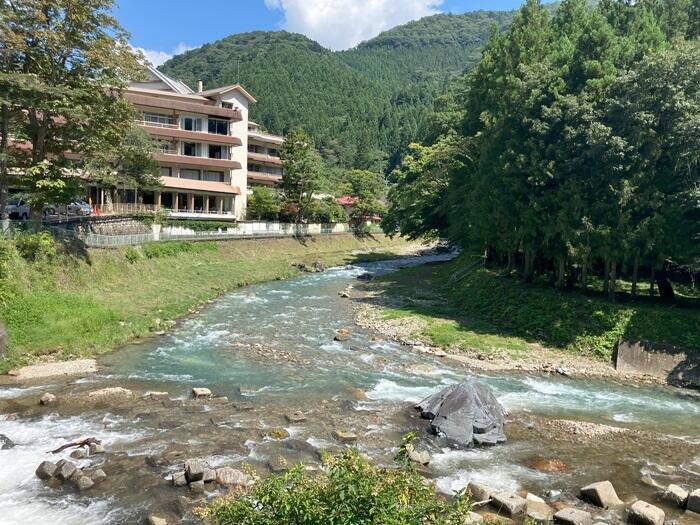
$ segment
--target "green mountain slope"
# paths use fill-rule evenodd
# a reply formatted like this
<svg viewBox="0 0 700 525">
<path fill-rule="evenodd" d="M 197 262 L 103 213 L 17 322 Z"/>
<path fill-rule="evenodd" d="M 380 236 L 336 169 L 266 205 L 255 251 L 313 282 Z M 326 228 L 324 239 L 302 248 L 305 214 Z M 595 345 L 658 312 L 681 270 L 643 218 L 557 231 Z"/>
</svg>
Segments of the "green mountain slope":
<svg viewBox="0 0 700 525">
<path fill-rule="evenodd" d="M 514 12 L 479 11 L 460 15 L 435 15 L 391 29 L 349 51 L 333 52 L 304 36 L 281 31 L 237 34 L 174 57 L 160 67 L 163 71 L 192 85 L 200 78 L 207 89 L 240 81 L 259 101 L 251 109 L 251 117 L 273 133 L 281 133 L 300 126 L 312 135 L 326 158 L 338 166 L 385 169 L 395 164 L 406 145 L 421 138 L 435 98 L 445 91 L 452 77 L 475 65 L 493 27 L 503 28 L 511 21 Z"/>
</svg>

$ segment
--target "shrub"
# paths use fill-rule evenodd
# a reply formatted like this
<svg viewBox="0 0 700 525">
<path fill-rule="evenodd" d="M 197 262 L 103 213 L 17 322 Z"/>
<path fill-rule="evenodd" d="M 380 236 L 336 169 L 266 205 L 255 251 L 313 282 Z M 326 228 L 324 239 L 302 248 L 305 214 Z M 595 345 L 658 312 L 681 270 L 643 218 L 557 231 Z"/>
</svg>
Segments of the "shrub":
<svg viewBox="0 0 700 525">
<path fill-rule="evenodd" d="M 438 496 L 433 488 L 406 462 L 401 462 L 399 468 L 384 468 L 375 466 L 361 456 L 357 450 L 348 450 L 337 456 L 325 459 L 323 472 L 315 475 L 307 472 L 301 464 L 282 475 L 271 475 L 256 485 L 246 494 L 234 494 L 216 500 L 203 512 L 218 525 L 319 525 L 328 523 L 378 525 L 382 524 L 403 525 L 463 525 L 469 509 L 469 502 L 459 494 L 449 501 Z"/>
<path fill-rule="evenodd" d="M 15 245 L 11 240 L 5 239 L 0 239 L 0 304 L 5 304 L 14 297 L 14 284 L 11 278 L 11 272 L 16 263 L 17 253 Z"/>
<path fill-rule="evenodd" d="M 31 262 L 49 262 L 56 258 L 57 254 L 56 246 L 53 238 L 50 233 L 46 232 L 32 233 L 24 232 L 17 235 L 15 242 L 17 250 L 24 259 Z"/>
<path fill-rule="evenodd" d="M 150 259 L 177 255 L 183 253 L 200 253 L 208 251 L 216 251 L 218 248 L 216 243 L 212 242 L 199 242 L 177 241 L 169 242 L 153 242 L 145 244 L 142 248 L 142 252 L 145 257 Z"/>
<path fill-rule="evenodd" d="M 130 246 L 126 249 L 125 253 L 125 257 L 129 263 L 133 264 L 134 263 L 140 259 L 141 257 L 140 253 L 134 248 Z"/>
</svg>

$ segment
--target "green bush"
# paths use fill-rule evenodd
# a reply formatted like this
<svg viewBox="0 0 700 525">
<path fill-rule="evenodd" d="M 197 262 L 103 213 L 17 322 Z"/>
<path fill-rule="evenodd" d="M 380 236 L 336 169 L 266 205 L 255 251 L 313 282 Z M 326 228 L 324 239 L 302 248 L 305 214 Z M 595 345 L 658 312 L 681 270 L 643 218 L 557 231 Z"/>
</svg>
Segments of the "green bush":
<svg viewBox="0 0 700 525">
<path fill-rule="evenodd" d="M 177 241 L 169 242 L 153 242 L 145 244 L 142 248 L 142 252 L 145 257 L 150 259 L 173 256 L 184 253 L 200 253 L 208 251 L 216 251 L 218 248 L 216 243 L 212 242 L 199 242 Z"/>
<path fill-rule="evenodd" d="M 15 243 L 18 253 L 26 260 L 32 262 L 49 262 L 55 259 L 57 255 L 56 245 L 53 238 L 50 233 L 46 232 L 33 233 L 27 232 L 21 232 L 15 239 Z"/>
<path fill-rule="evenodd" d="M 450 502 L 438 496 L 435 490 L 405 461 L 400 462 L 399 468 L 384 468 L 375 466 L 361 456 L 357 450 L 348 450 L 337 456 L 325 459 L 323 472 L 315 474 L 307 473 L 301 464 L 283 475 L 271 475 L 256 485 L 246 494 L 233 494 L 216 500 L 203 512 L 218 525 L 320 525 L 325 524 L 360 525 L 463 525 L 470 509 L 468 500 L 458 494 Z"/>
<path fill-rule="evenodd" d="M 10 239 L 0 239 L 0 304 L 4 305 L 14 297 L 15 287 L 11 276 L 11 272 L 17 257 L 17 252 L 15 244 Z"/>
<path fill-rule="evenodd" d="M 131 246 L 126 249 L 125 253 L 125 257 L 127 261 L 133 264 L 141 258 L 141 256 L 138 250 Z"/>
</svg>

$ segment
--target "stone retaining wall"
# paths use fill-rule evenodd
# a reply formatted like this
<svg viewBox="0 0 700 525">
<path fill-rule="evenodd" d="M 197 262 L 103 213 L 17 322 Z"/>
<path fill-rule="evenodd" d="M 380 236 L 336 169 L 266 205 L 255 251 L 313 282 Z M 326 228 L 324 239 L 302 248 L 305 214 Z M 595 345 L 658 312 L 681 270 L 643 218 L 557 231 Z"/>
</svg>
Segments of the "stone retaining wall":
<svg viewBox="0 0 700 525">
<path fill-rule="evenodd" d="M 696 387 L 700 387 L 700 352 L 642 340 L 632 341 L 620 340 L 616 349 L 614 358 L 616 369 L 622 373 L 643 374 L 661 378 L 671 383 L 690 385 Z"/>
</svg>

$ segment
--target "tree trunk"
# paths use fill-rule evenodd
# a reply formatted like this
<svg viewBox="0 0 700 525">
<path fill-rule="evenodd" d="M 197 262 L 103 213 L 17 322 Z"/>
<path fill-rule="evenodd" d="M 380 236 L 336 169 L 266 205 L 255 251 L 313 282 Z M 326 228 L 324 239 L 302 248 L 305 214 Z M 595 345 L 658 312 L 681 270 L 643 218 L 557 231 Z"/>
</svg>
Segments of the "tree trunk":
<svg viewBox="0 0 700 525">
<path fill-rule="evenodd" d="M 534 254 L 531 249 L 526 249 L 524 257 L 524 280 L 531 283 L 533 275 L 533 270 Z"/>
<path fill-rule="evenodd" d="M 512 270 L 514 265 L 514 252 L 511 248 L 511 250 L 508 250 L 507 259 L 507 271 L 509 274 Z"/>
<path fill-rule="evenodd" d="M 633 265 L 632 285 L 631 289 L 631 293 L 632 297 L 636 297 L 637 295 L 638 276 L 639 262 L 639 255 L 635 254 Z"/>
<path fill-rule="evenodd" d="M 7 212 L 8 192 L 8 165 L 9 139 L 9 129 L 10 109 L 7 104 L 2 104 L 0 118 L 0 132 L 1 136 L 0 141 L 0 220 L 4 220 L 10 218 Z"/>
<path fill-rule="evenodd" d="M 609 298 L 611 302 L 615 302 L 616 278 L 616 262 L 610 262 L 609 291 Z"/>
<path fill-rule="evenodd" d="M 584 292 L 586 291 L 587 287 L 587 279 L 588 265 L 586 260 L 582 265 L 581 280 L 581 287 Z"/>
<path fill-rule="evenodd" d="M 656 269 L 652 264 L 651 270 L 650 285 L 649 291 L 649 295 L 652 299 L 654 296 L 655 273 Z"/>
<path fill-rule="evenodd" d="M 559 289 L 564 287 L 566 272 L 566 260 L 564 256 L 558 258 L 557 282 L 556 285 Z"/>
<path fill-rule="evenodd" d="M 669 281 L 667 272 L 666 268 L 663 268 L 656 273 L 655 279 L 658 286 L 660 296 L 662 300 L 669 302 L 674 302 L 676 298 L 671 282 Z"/>
<path fill-rule="evenodd" d="M 609 261 L 607 257 L 604 260 L 604 273 L 603 292 L 604 294 L 608 294 L 609 290 L 609 283 L 610 271 L 609 273 L 610 268 Z"/>
</svg>

